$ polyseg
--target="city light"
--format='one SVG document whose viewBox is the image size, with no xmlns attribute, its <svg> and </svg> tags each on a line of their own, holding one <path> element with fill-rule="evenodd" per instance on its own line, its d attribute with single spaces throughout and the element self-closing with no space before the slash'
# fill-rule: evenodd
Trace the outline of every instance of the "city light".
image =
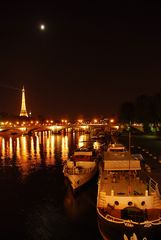
<svg viewBox="0 0 161 240">
<path fill-rule="evenodd" d="M 96 119 L 94 119 L 94 123 L 98 123 L 98 120 Z"/>
<path fill-rule="evenodd" d="M 114 123 L 114 119 L 110 119 L 110 123 Z"/>
<path fill-rule="evenodd" d="M 82 124 L 83 122 L 83 120 L 82 119 L 78 119 L 78 123 Z"/>
</svg>

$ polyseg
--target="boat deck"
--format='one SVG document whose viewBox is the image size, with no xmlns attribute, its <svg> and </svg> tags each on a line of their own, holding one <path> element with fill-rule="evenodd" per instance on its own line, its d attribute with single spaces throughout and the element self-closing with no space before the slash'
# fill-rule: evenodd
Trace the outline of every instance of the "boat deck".
<svg viewBox="0 0 161 240">
<path fill-rule="evenodd" d="M 108 173 L 107 169 L 102 172 L 100 187 L 100 191 L 105 192 L 106 192 L 107 196 L 111 194 L 111 190 L 113 190 L 115 195 L 145 195 L 145 190 L 147 190 L 147 187 L 145 183 L 138 177 L 134 175 L 131 175 L 130 178 L 128 172 L 124 173 Z"/>
</svg>

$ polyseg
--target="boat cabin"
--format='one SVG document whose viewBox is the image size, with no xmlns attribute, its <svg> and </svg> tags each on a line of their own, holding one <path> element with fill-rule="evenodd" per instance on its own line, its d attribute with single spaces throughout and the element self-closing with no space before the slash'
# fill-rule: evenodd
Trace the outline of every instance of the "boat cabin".
<svg viewBox="0 0 161 240">
<path fill-rule="evenodd" d="M 93 152 L 91 151 L 88 152 L 84 151 L 77 151 L 75 152 L 74 153 L 74 154 L 72 158 L 73 161 L 92 161 L 93 159 Z"/>
</svg>

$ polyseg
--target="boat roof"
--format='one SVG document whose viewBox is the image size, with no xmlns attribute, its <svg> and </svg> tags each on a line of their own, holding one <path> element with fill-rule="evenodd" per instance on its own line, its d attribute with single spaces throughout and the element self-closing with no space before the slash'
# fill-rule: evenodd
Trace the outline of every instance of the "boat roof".
<svg viewBox="0 0 161 240">
<path fill-rule="evenodd" d="M 91 151 L 75 151 L 74 154 L 74 156 L 81 156 L 79 155 L 83 156 L 81 155 L 88 156 L 92 156 L 93 154 L 93 152 Z"/>
<path fill-rule="evenodd" d="M 139 158 L 133 157 L 128 151 L 124 152 L 112 152 L 106 151 L 108 152 L 104 152 L 104 170 L 112 171 L 123 170 L 141 170 L 140 162 Z"/>
<path fill-rule="evenodd" d="M 114 144 L 109 144 L 108 147 L 108 151 L 111 151 L 116 152 L 114 151 L 118 152 L 117 151 L 123 152 L 121 151 L 126 151 L 126 149 L 124 145 L 119 143 L 112 143 Z"/>
</svg>

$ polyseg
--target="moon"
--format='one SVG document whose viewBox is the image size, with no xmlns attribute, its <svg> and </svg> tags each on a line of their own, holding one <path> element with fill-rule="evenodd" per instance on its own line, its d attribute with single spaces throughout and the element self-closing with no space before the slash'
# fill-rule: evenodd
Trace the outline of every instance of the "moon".
<svg viewBox="0 0 161 240">
<path fill-rule="evenodd" d="M 44 31 L 46 27 L 44 26 L 46 25 L 42 24 L 40 26 L 40 30 L 43 31 Z"/>
</svg>

